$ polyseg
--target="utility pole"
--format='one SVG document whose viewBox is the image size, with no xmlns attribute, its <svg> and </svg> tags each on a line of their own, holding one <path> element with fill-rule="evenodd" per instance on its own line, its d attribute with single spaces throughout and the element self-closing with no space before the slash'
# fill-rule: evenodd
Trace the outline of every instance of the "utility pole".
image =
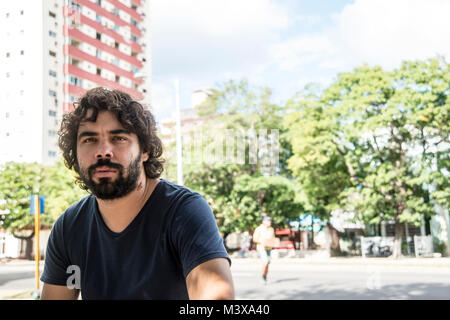
<svg viewBox="0 0 450 320">
<path fill-rule="evenodd" d="M 177 162 L 177 184 L 182 185 L 183 185 L 183 178 L 182 157 L 182 151 L 181 128 L 181 117 L 180 110 L 179 87 L 179 80 L 177 77 L 175 80 L 176 102 L 176 140 Z"/>
</svg>

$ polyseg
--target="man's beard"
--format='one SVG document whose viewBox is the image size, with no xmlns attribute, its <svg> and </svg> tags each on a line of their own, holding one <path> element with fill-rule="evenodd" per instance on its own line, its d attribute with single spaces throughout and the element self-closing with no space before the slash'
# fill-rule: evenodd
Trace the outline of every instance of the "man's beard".
<svg viewBox="0 0 450 320">
<path fill-rule="evenodd" d="M 99 159 L 97 163 L 91 166 L 86 170 L 80 169 L 80 179 L 91 192 L 96 197 L 103 200 L 111 200 L 123 197 L 136 189 L 141 170 L 140 157 L 138 156 L 135 160 L 130 163 L 126 177 L 124 177 L 124 168 L 121 164 L 113 163 L 108 159 Z M 99 183 L 94 182 L 93 178 L 96 168 L 105 166 L 118 170 L 117 177 L 114 181 L 112 177 L 107 177 L 99 178 Z"/>
</svg>

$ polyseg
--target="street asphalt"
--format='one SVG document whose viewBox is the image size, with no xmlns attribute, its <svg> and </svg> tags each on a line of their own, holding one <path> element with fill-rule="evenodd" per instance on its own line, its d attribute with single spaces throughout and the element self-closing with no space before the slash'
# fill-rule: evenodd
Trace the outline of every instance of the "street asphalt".
<svg viewBox="0 0 450 320">
<path fill-rule="evenodd" d="M 426 300 L 430 299 L 445 300 L 450 300 L 450 258 L 407 258 L 395 260 L 388 258 L 326 258 L 316 259 L 294 258 L 283 258 L 273 259 L 269 269 L 269 274 L 267 284 L 262 283 L 260 274 L 261 270 L 261 262 L 254 258 L 246 258 L 242 259 L 235 257 L 232 261 L 232 271 L 235 287 L 236 299 L 241 300 L 392 300 L 410 300 L 417 299 Z M 31 299 L 31 294 L 35 288 L 35 263 L 31 261 L 13 261 L 6 263 L 0 263 L 0 299 Z M 43 263 L 41 263 L 41 273 L 43 269 Z"/>
</svg>

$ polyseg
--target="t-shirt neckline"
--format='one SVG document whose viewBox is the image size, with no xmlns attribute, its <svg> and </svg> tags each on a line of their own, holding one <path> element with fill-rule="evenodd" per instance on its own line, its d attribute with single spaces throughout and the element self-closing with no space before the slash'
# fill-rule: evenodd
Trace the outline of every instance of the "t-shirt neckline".
<svg viewBox="0 0 450 320">
<path fill-rule="evenodd" d="M 99 220 L 102 227 L 109 235 L 115 238 L 121 237 L 127 233 L 134 228 L 141 219 L 150 203 L 154 202 L 154 199 L 160 191 L 161 189 L 160 185 L 164 182 L 164 179 L 160 179 L 160 180 L 157 184 L 149 197 L 144 205 L 139 212 L 134 218 L 126 227 L 125 229 L 120 232 L 115 232 L 110 229 L 106 224 L 99 210 L 97 200 L 95 196 L 92 196 L 94 200 L 95 214 L 96 218 Z"/>
</svg>

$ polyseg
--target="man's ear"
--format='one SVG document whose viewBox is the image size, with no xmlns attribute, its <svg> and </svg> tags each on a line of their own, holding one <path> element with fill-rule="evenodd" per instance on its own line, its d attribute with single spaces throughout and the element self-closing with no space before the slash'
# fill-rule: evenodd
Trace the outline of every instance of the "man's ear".
<svg viewBox="0 0 450 320">
<path fill-rule="evenodd" d="M 148 152 L 143 152 L 141 158 L 143 162 L 145 162 L 149 159 L 149 155 Z"/>
</svg>

